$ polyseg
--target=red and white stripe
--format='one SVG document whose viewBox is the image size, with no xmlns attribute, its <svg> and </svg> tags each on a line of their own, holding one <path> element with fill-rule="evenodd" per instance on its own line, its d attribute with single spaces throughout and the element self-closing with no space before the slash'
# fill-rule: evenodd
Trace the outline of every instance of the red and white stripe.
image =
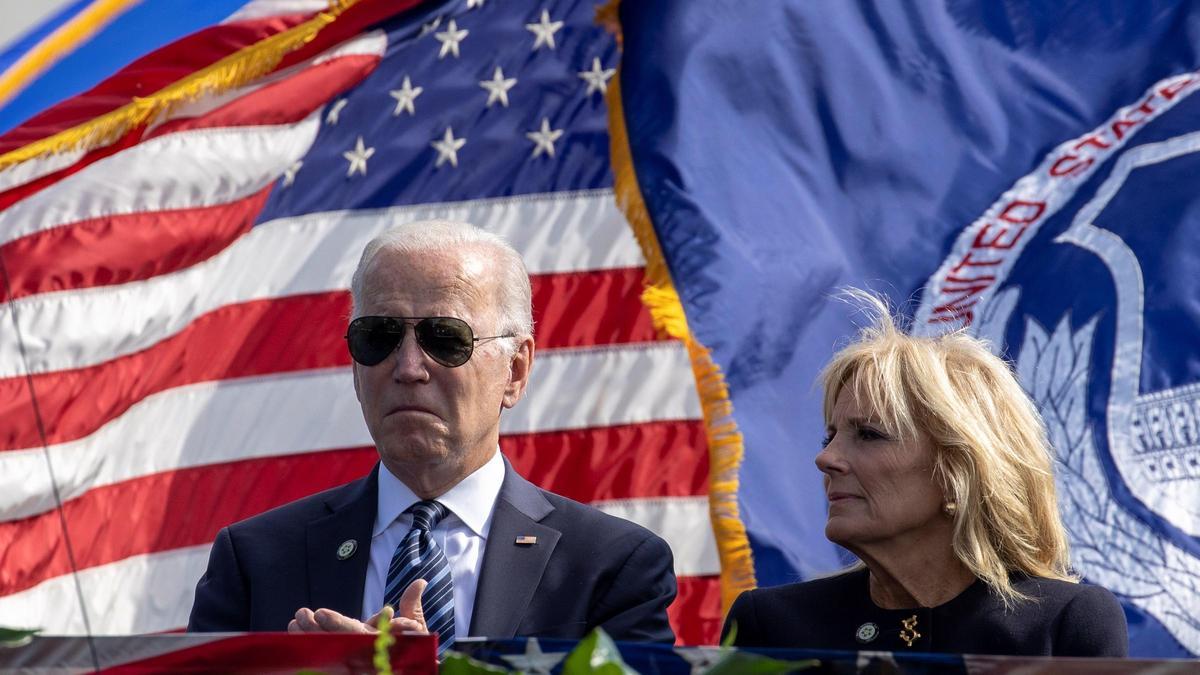
<svg viewBox="0 0 1200 675">
<path fill-rule="evenodd" d="M 179 108 L 169 117 L 110 148 L 29 162 L 0 172 L 0 253 L 9 281 L 0 300 L 0 542 L 0 625 L 32 625 L 53 633 L 99 633 L 159 632 L 182 628 L 214 534 L 223 525 L 365 474 L 376 460 L 355 399 L 343 340 L 350 275 L 365 242 L 392 224 L 435 217 L 465 220 L 504 236 L 522 252 L 532 274 L 539 350 L 528 398 L 502 418 L 502 448 L 520 472 L 544 487 L 638 522 L 665 536 L 675 553 L 681 598 L 671 610 L 677 632 L 686 642 L 712 641 L 719 620 L 716 549 L 708 519 L 706 442 L 687 355 L 680 344 L 658 338 L 640 301 L 644 260 L 609 190 L 306 215 L 250 226 L 281 175 L 314 142 L 322 103 L 369 74 L 387 46 L 381 34 L 365 34 L 241 90 Z M 273 31 L 295 24 L 296 2 L 254 2 L 225 24 L 235 36 L 261 36 L 249 24 L 275 21 Z"/>
</svg>

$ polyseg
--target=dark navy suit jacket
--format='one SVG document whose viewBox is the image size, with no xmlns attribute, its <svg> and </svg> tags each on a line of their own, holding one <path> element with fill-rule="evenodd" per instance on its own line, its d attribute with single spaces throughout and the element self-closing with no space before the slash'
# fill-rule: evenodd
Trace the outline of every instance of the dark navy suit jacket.
<svg viewBox="0 0 1200 675">
<path fill-rule="evenodd" d="M 662 539 L 638 525 L 540 489 L 520 476 L 507 464 L 486 545 L 469 635 L 502 638 L 525 636 L 580 638 L 599 625 L 616 640 L 673 642 L 666 610 L 677 592 L 671 551 Z M 328 608 L 356 618 L 360 616 L 373 525 L 377 507 L 377 465 L 368 477 L 291 503 L 220 530 L 214 543 L 207 570 L 198 583 L 188 631 L 284 631 L 299 607 Z M 357 541 L 357 551 L 345 561 L 338 558 L 338 547 L 350 538 Z M 517 545 L 518 536 L 536 536 L 534 545 Z"/>
<path fill-rule="evenodd" d="M 868 571 L 860 568 L 846 573 L 806 582 L 746 591 L 736 599 L 726 620 L 723 635 L 728 635 L 736 624 L 735 645 L 745 647 L 890 651 L 895 652 L 942 652 L 1019 656 L 1124 657 L 1128 651 L 1127 622 L 1120 604 L 1108 590 L 1097 586 L 1012 574 L 1011 581 L 1016 590 L 1028 597 L 1009 607 L 980 579 L 950 601 L 933 608 L 881 609 L 870 599 Z"/>
</svg>

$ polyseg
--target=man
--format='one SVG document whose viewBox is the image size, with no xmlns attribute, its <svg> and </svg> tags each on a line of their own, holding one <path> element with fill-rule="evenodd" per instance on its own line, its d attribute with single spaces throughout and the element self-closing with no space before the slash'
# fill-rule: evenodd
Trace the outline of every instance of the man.
<svg viewBox="0 0 1200 675">
<path fill-rule="evenodd" d="M 526 389 L 534 357 L 530 283 L 519 254 L 500 238 L 463 223 L 432 221 L 394 227 L 367 244 L 352 281 L 353 317 L 347 332 L 356 394 L 381 460 L 367 477 L 224 528 L 215 539 L 207 571 L 199 581 L 189 623 L 190 631 L 371 631 L 381 612 L 399 629 L 439 632 L 443 648 L 462 636 L 578 638 L 600 626 L 617 640 L 674 641 L 665 613 L 676 592 L 671 553 L 665 542 L 644 528 L 542 490 L 520 477 L 498 451 L 500 413 L 518 403 Z"/>
</svg>

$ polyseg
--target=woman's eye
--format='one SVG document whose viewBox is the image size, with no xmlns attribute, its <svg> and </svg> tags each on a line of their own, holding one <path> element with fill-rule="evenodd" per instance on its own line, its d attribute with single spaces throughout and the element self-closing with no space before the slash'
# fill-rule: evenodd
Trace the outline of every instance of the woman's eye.
<svg viewBox="0 0 1200 675">
<path fill-rule="evenodd" d="M 860 440 L 866 441 L 885 440 L 889 437 L 876 429 L 864 426 L 857 429 L 857 434 Z"/>
<path fill-rule="evenodd" d="M 828 432 L 821 441 L 821 447 L 824 448 L 828 446 L 832 442 L 833 438 L 833 434 Z"/>
</svg>

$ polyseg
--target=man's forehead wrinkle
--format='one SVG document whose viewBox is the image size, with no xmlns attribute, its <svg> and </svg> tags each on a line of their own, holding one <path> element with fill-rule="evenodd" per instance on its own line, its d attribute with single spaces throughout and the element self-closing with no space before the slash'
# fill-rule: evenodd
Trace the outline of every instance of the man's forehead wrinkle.
<svg viewBox="0 0 1200 675">
<path fill-rule="evenodd" d="M 362 309 L 369 313 L 389 314 L 398 311 L 394 303 L 405 305 L 418 298 L 422 304 L 432 301 L 436 306 L 426 305 L 423 309 L 411 308 L 403 311 L 430 315 L 435 314 L 456 316 L 473 321 L 491 322 L 491 310 L 500 285 L 490 273 L 495 264 L 483 250 L 472 247 L 447 251 L 383 251 L 370 262 L 364 273 Z"/>
<path fill-rule="evenodd" d="M 488 251 L 482 247 L 475 246 L 462 250 L 458 258 L 459 266 L 455 276 L 458 283 L 476 300 L 492 300 L 491 296 L 497 295 L 499 288 L 499 272 L 495 260 L 487 255 Z"/>
<path fill-rule="evenodd" d="M 473 278 L 481 278 L 485 277 L 489 267 L 494 265 L 492 260 L 481 247 L 471 247 L 462 250 L 461 255 L 457 257 L 460 262 L 460 269 Z"/>
</svg>

